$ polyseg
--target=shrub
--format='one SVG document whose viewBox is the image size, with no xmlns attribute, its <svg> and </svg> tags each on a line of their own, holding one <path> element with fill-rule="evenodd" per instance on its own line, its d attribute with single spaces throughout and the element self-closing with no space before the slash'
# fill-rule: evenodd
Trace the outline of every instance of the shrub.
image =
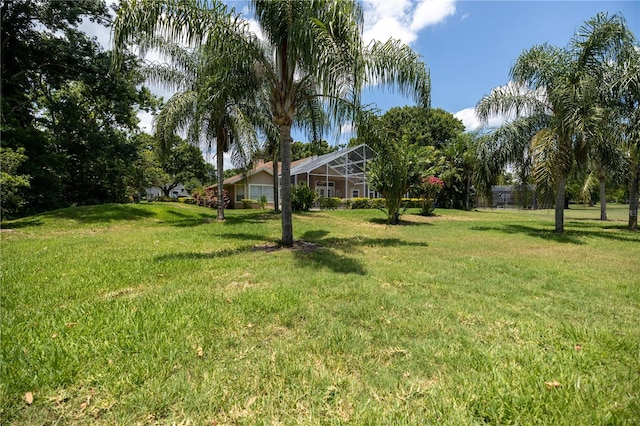
<svg viewBox="0 0 640 426">
<path fill-rule="evenodd" d="M 353 198 L 351 201 L 351 208 L 354 209 L 366 209 L 371 208 L 370 203 L 370 199 L 366 198 Z"/>
<path fill-rule="evenodd" d="M 318 199 L 319 205 L 319 207 L 324 210 L 330 209 L 332 210 L 336 209 L 340 206 L 342 201 L 340 198 L 332 197 L 321 197 Z"/>
<path fill-rule="evenodd" d="M 218 199 L 217 188 L 207 187 L 209 188 L 199 188 L 193 191 L 192 195 L 196 205 L 212 208 L 217 208 Z M 231 200 L 228 195 L 226 190 L 223 190 L 223 199 L 224 207 L 227 208 Z"/>
<path fill-rule="evenodd" d="M 267 205 L 267 199 L 266 195 L 262 194 L 260 200 L 260 205 L 262 209 L 265 209 Z"/>
<path fill-rule="evenodd" d="M 252 199 L 242 199 L 241 202 L 243 206 L 244 209 L 251 209 L 253 204 L 257 204 L 257 201 Z"/>
<path fill-rule="evenodd" d="M 418 198 L 404 198 L 402 201 L 402 207 L 403 209 L 416 208 L 420 208 L 421 206 L 421 200 Z"/>
<path fill-rule="evenodd" d="M 176 198 L 164 196 L 158 196 L 154 198 L 153 201 L 160 202 L 178 202 L 178 199 Z"/>
<path fill-rule="evenodd" d="M 383 211 L 386 207 L 386 199 L 382 198 L 373 198 L 375 199 L 370 199 L 369 202 L 370 207 L 369 208 L 379 209 L 383 209 Z"/>
<path fill-rule="evenodd" d="M 313 205 L 317 199 L 318 195 L 315 190 L 311 188 L 305 183 L 301 183 L 296 186 L 292 187 L 292 209 L 295 211 L 308 211 Z"/>
<path fill-rule="evenodd" d="M 417 189 L 420 196 L 420 207 L 421 209 L 420 214 L 426 216 L 432 215 L 435 208 L 434 203 L 437 196 L 444 186 L 444 182 L 440 179 L 434 176 L 429 176 L 422 179 Z"/>
</svg>

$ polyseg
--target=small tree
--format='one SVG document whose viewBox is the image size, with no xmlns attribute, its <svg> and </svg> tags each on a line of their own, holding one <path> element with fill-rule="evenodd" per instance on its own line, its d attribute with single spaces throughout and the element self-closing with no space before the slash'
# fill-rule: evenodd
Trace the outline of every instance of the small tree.
<svg viewBox="0 0 640 426">
<path fill-rule="evenodd" d="M 318 198 L 317 192 L 312 189 L 305 183 L 301 183 L 296 186 L 292 187 L 292 209 L 295 211 L 309 211 Z"/>
<path fill-rule="evenodd" d="M 432 216 L 435 208 L 434 202 L 437 196 L 444 186 L 444 182 L 440 179 L 434 176 L 429 176 L 422 179 L 419 185 L 417 185 L 416 190 L 420 198 L 421 209 L 420 214 L 424 216 Z"/>
<path fill-rule="evenodd" d="M 390 141 L 385 145 L 381 146 L 376 156 L 368 167 L 368 180 L 371 187 L 382 194 L 385 198 L 385 206 L 388 223 L 394 225 L 399 223 L 399 219 L 401 212 L 402 201 L 409 189 L 417 183 L 419 179 L 418 162 L 416 151 L 412 149 L 405 143 L 394 143 Z"/>
</svg>

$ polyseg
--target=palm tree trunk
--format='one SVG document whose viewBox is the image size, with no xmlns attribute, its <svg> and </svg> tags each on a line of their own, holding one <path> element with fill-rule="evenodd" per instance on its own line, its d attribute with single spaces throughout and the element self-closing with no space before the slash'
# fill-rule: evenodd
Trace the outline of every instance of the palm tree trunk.
<svg viewBox="0 0 640 426">
<path fill-rule="evenodd" d="M 466 183 L 466 190 L 465 209 L 466 211 L 470 211 L 470 193 L 471 181 L 471 177 L 469 176 L 467 176 Z"/>
<path fill-rule="evenodd" d="M 278 151 L 276 150 L 273 157 L 273 186 L 274 208 L 274 213 L 280 213 L 279 198 L 280 194 L 279 193 L 279 158 Z"/>
<path fill-rule="evenodd" d="M 632 176 L 630 183 L 629 202 L 629 214 L 628 229 L 632 231 L 638 231 L 638 208 L 639 198 L 638 194 L 640 189 L 639 186 L 640 174 L 640 170 L 637 170 Z"/>
<path fill-rule="evenodd" d="M 599 185 L 600 207 L 600 220 L 605 221 L 607 220 L 607 216 L 606 195 L 606 184 L 604 176 L 599 176 Z"/>
<path fill-rule="evenodd" d="M 564 176 L 559 179 L 556 197 L 555 212 L 555 233 L 564 233 L 564 219 L 565 197 L 566 177 Z"/>
<path fill-rule="evenodd" d="M 291 145 L 292 141 L 291 130 L 291 125 L 284 124 L 280 124 L 279 128 L 281 139 L 281 147 L 282 175 L 281 185 L 282 211 L 282 235 L 281 244 L 286 247 L 293 247 L 292 213 L 292 194 L 290 169 L 291 163 Z"/>
<path fill-rule="evenodd" d="M 224 161 L 223 154 L 225 142 L 226 132 L 223 130 L 219 130 L 216 137 L 217 143 L 216 153 L 217 159 L 217 221 L 225 221 L 224 212 L 223 182 L 224 180 Z"/>
</svg>

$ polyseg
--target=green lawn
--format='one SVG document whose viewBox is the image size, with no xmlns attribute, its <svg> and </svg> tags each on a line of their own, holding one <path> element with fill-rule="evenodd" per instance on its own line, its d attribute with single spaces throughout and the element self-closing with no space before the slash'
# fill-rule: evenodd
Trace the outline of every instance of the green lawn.
<svg viewBox="0 0 640 426">
<path fill-rule="evenodd" d="M 214 211 L 194 206 L 156 203 L 67 209 L 2 224 L 0 423 L 5 424 L 431 424 L 640 424 L 640 233 L 625 232 L 627 206 L 611 206 L 609 222 L 598 222 L 599 208 L 574 207 L 565 213 L 566 234 L 553 235 L 553 211 L 482 210 L 477 212 L 435 211 L 440 216 L 428 218 L 406 213 L 403 226 L 385 226 L 383 213 L 375 210 L 316 212 L 294 215 L 295 238 L 307 242 L 293 250 L 273 250 L 280 233 L 279 217 L 263 211 L 227 211 L 227 221 L 217 224 Z"/>
</svg>

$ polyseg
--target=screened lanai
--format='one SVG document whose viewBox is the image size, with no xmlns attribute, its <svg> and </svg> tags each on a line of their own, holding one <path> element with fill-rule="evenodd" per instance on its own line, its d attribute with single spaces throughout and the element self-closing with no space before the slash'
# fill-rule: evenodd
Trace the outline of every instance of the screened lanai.
<svg viewBox="0 0 640 426">
<path fill-rule="evenodd" d="M 311 188 L 316 190 L 321 197 L 355 198 L 366 197 L 375 197 L 376 193 L 368 187 L 366 179 L 366 163 L 373 158 L 373 152 L 365 143 L 357 146 L 344 149 L 317 157 L 312 157 L 308 160 L 292 166 L 291 171 L 292 184 L 306 183 Z"/>
</svg>

